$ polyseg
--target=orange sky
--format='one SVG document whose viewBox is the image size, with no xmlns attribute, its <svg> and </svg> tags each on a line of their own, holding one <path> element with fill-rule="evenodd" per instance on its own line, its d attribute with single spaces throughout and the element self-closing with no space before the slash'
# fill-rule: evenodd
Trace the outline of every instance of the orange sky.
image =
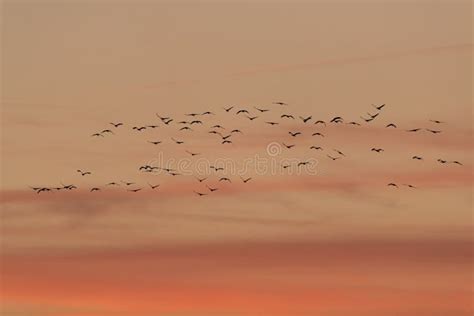
<svg viewBox="0 0 474 316">
<path fill-rule="evenodd" d="M 7 316 L 229 316 L 417 316 L 472 315 L 472 4 L 467 1 L 335 1 L 277 2 L 268 0 L 223 2 L 195 1 L 100 1 L 61 2 L 3 1 L 1 9 L 2 31 L 2 108 L 1 245 L 0 314 Z M 144 175 L 137 173 L 138 166 L 151 162 L 187 159 L 191 164 L 186 171 L 196 172 L 198 158 L 191 159 L 184 149 L 202 153 L 210 164 L 222 158 L 241 169 L 246 158 L 270 159 L 265 148 L 272 142 L 298 144 L 293 150 L 283 149 L 274 159 L 313 159 L 316 174 L 258 173 L 252 164 L 242 175 L 254 178 L 245 185 L 234 172 L 224 171 L 234 182 L 222 185 L 212 173 L 207 183 L 220 190 L 201 199 L 191 191 L 203 189 L 193 176 Z M 299 119 L 272 128 L 261 121 L 279 120 L 282 112 L 325 120 L 340 115 L 350 122 L 375 111 L 371 104 L 387 104 L 377 119 L 363 126 L 302 124 Z M 181 120 L 187 112 L 215 111 L 192 135 L 177 131 L 173 124 L 137 134 L 130 127 L 158 123 L 155 113 Z M 161 187 L 132 194 L 121 187 L 91 194 L 89 188 L 120 180 L 133 181 L 146 188 L 148 181 Z M 244 130 L 244 135 L 234 135 L 232 146 L 219 145 L 207 131 L 211 123 Z M 28 186 L 58 186 L 60 182 L 77 184 L 80 190 L 36 195 Z M 126 125 L 105 139 L 91 139 L 91 134 L 109 127 L 110 121 L 122 121 Z M 262 117 L 253 122 L 222 110 L 230 104 Z M 343 150 L 348 157 L 334 162 L 325 157 L 334 148 Z M 404 132 L 415 127 L 442 129 L 442 134 Z M 387 189 L 388 182 L 414 184 L 418 189 Z M 462 161 L 463 166 L 438 164 L 437 158 Z M 92 177 L 80 177 L 75 169 L 93 170 Z M 170 142 L 169 137 L 185 139 L 184 148 Z M 156 148 L 145 142 L 156 138 L 164 142 Z M 382 146 L 386 151 L 378 156 L 369 149 Z M 272 109 L 267 113 L 256 113 L 252 106 Z M 290 104 L 286 109 L 271 104 L 281 100 Z M 302 137 L 291 138 L 287 131 L 302 131 Z M 307 149 L 313 144 L 326 148 L 321 152 Z M 396 123 L 399 129 L 385 129 L 386 123 Z M 413 154 L 425 157 L 423 162 L 412 161 Z M 326 134 L 324 138 L 309 136 L 316 131 Z M 433 118 L 447 122 L 435 126 Z"/>
</svg>

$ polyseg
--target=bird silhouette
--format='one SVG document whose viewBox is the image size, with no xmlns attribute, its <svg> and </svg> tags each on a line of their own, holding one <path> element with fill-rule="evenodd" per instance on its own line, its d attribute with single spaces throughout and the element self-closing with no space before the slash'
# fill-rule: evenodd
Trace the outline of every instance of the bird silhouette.
<svg viewBox="0 0 474 316">
<path fill-rule="evenodd" d="M 104 135 L 100 133 L 95 133 L 90 136 L 92 137 L 104 137 Z"/>
<path fill-rule="evenodd" d="M 91 175 L 92 173 L 89 171 L 83 171 L 79 169 L 76 171 L 81 174 L 81 176 Z"/>
<path fill-rule="evenodd" d="M 311 117 L 313 116 L 309 116 L 305 118 L 306 117 L 299 116 L 300 119 L 305 123 L 306 123 L 313 118 Z"/>
<path fill-rule="evenodd" d="M 268 109 L 261 109 L 257 107 L 254 107 L 255 109 L 262 113 L 267 112 L 270 110 Z"/>
<path fill-rule="evenodd" d="M 310 149 L 321 150 L 323 150 L 323 148 L 319 146 L 314 146 L 314 145 L 310 147 Z"/>
<path fill-rule="evenodd" d="M 99 191 L 100 191 L 100 188 L 96 187 L 94 187 L 90 189 L 90 192 Z"/>
<path fill-rule="evenodd" d="M 160 185 L 161 184 L 153 185 L 149 183 L 147 184 L 151 187 L 150 188 L 154 190 L 155 189 L 159 187 Z"/>
<path fill-rule="evenodd" d="M 417 132 L 421 130 L 421 128 L 417 128 L 413 129 L 407 130 L 407 132 Z"/>
<path fill-rule="evenodd" d="M 228 108 L 222 108 L 227 112 L 231 111 L 234 107 L 235 106 L 233 106 L 232 106 Z"/>
<path fill-rule="evenodd" d="M 135 193 L 141 191 L 142 189 L 143 188 L 138 188 L 136 189 L 128 189 L 127 191 Z"/>
<path fill-rule="evenodd" d="M 274 122 L 268 121 L 270 122 L 266 122 L 264 123 L 274 126 L 272 125 L 277 125 L 280 123 Z"/>
<path fill-rule="evenodd" d="M 200 155 L 200 153 L 194 153 L 187 150 L 185 151 L 192 156 Z"/>
<path fill-rule="evenodd" d="M 380 148 L 373 148 L 370 150 L 378 153 L 385 151 L 383 150 L 385 149 Z"/>
<path fill-rule="evenodd" d="M 148 125 L 145 127 L 148 127 L 154 129 L 159 127 L 159 125 Z"/>
<path fill-rule="evenodd" d="M 134 126 L 132 129 L 140 132 L 141 131 L 145 130 L 147 128 L 144 126 L 140 127 Z"/>
<path fill-rule="evenodd" d="M 240 110 L 236 112 L 237 115 L 241 113 L 244 113 L 249 114 L 249 112 L 247 110 L 243 109 Z"/>
<path fill-rule="evenodd" d="M 101 133 L 102 134 L 107 134 L 105 133 L 114 134 L 110 129 L 104 129 L 106 130 L 102 130 Z"/>
<path fill-rule="evenodd" d="M 218 188 L 214 188 L 210 187 L 207 185 L 206 186 L 209 190 L 210 192 L 214 192 L 218 190 Z"/>
<path fill-rule="evenodd" d="M 423 158 L 418 156 L 413 156 L 412 159 L 415 160 L 423 160 Z"/>
<path fill-rule="evenodd" d="M 247 115 L 246 117 L 251 121 L 252 121 L 258 118 L 258 116 L 254 116 L 252 117 Z"/>
<path fill-rule="evenodd" d="M 107 186 L 120 186 L 118 183 L 114 182 L 110 182 L 105 185 Z"/>
<path fill-rule="evenodd" d="M 231 184 L 231 180 L 229 178 L 225 177 L 221 177 L 219 180 L 219 182 L 224 181 L 230 182 Z"/>
<path fill-rule="evenodd" d="M 288 149 L 290 149 L 294 147 L 295 145 L 294 144 L 288 145 L 284 143 L 281 143 Z"/>
<path fill-rule="evenodd" d="M 242 135 L 242 131 L 239 130 L 239 129 L 235 129 L 230 132 L 231 134 L 234 133 L 241 133 Z"/>
<path fill-rule="evenodd" d="M 361 126 L 361 124 L 353 121 L 351 122 L 345 123 L 349 125 Z"/>
<path fill-rule="evenodd" d="M 445 122 L 437 120 L 436 120 L 429 120 L 432 122 L 437 124 L 441 124 Z"/>
<path fill-rule="evenodd" d="M 154 145 L 157 145 L 163 142 L 160 141 L 147 141 L 150 143 Z"/>
<path fill-rule="evenodd" d="M 186 130 L 193 131 L 190 127 L 186 126 L 181 128 L 180 127 L 180 131 Z"/>
<path fill-rule="evenodd" d="M 416 188 L 416 187 L 410 184 L 403 184 L 401 185 L 406 186 L 410 188 Z"/>
<path fill-rule="evenodd" d="M 307 161 L 300 161 L 302 162 L 298 162 L 297 167 L 309 165 L 308 164 L 311 162 Z"/>
<path fill-rule="evenodd" d="M 206 180 L 207 178 L 208 177 L 202 178 L 200 178 L 196 177 L 196 178 L 200 183 Z"/>
<path fill-rule="evenodd" d="M 209 111 L 206 111 L 200 114 L 204 116 L 205 115 L 216 115 L 214 113 Z"/>
<path fill-rule="evenodd" d="M 295 137 L 302 134 L 301 132 L 291 132 L 290 130 L 289 134 L 293 137 Z"/>
<path fill-rule="evenodd" d="M 334 161 L 338 159 L 341 159 L 341 157 L 333 157 L 329 155 L 326 156 Z"/>
<path fill-rule="evenodd" d="M 295 119 L 293 115 L 286 114 L 282 114 L 281 117 L 282 118 L 284 118 Z"/>
<path fill-rule="evenodd" d="M 190 125 L 197 124 L 202 124 L 204 123 L 200 120 L 194 120 L 190 122 Z"/>
<path fill-rule="evenodd" d="M 386 185 L 389 186 L 393 187 L 398 188 L 398 185 L 394 183 L 390 183 Z"/>
<path fill-rule="evenodd" d="M 232 144 L 232 141 L 228 140 L 225 140 L 220 143 L 222 144 Z"/>
<path fill-rule="evenodd" d="M 384 106 L 385 108 L 385 104 L 379 105 L 381 106 L 377 106 L 373 104 L 372 104 L 376 109 L 380 111 L 380 109 L 381 111 Z"/>
<path fill-rule="evenodd" d="M 195 193 L 199 196 L 206 196 L 207 194 L 196 191 L 192 191 Z"/>
<path fill-rule="evenodd" d="M 425 129 L 425 130 L 434 134 L 437 134 L 443 132 L 439 130 L 437 130 Z"/>
<path fill-rule="evenodd" d="M 281 102 L 273 102 L 273 104 L 282 105 L 289 105 L 287 103 Z"/>
<path fill-rule="evenodd" d="M 132 182 L 120 181 L 123 183 L 127 186 L 129 186 L 134 184 L 136 183 Z"/>
<path fill-rule="evenodd" d="M 313 136 L 318 136 L 325 137 L 322 133 L 318 132 L 316 132 L 311 135 Z"/>
<path fill-rule="evenodd" d="M 339 150 L 335 149 L 332 149 L 340 155 L 343 156 L 345 156 L 345 154 Z"/>
<path fill-rule="evenodd" d="M 330 123 L 339 123 L 343 122 L 343 118 L 339 116 L 338 116 L 334 117 L 334 118 L 330 120 Z"/>
<path fill-rule="evenodd" d="M 219 125 L 215 125 L 210 128 L 226 129 L 222 126 L 220 125 Z"/>
<path fill-rule="evenodd" d="M 447 163 L 450 163 L 457 164 L 462 166 L 463 164 L 461 162 L 457 161 L 450 161 Z"/>
<path fill-rule="evenodd" d="M 251 177 L 244 179 L 246 178 L 240 177 L 243 182 L 245 183 L 249 182 L 252 178 Z"/>
<path fill-rule="evenodd" d="M 386 124 L 386 128 L 390 128 L 390 127 L 394 128 L 398 128 L 397 127 L 395 124 L 391 123 L 387 125 Z"/>
<path fill-rule="evenodd" d="M 115 123 L 111 122 L 110 124 L 114 126 L 116 128 L 117 128 L 124 125 L 123 123 L 119 122 L 120 123 Z"/>
<path fill-rule="evenodd" d="M 176 144 L 181 145 L 179 144 L 184 144 L 184 141 L 173 139 L 175 138 L 171 138 Z"/>
<path fill-rule="evenodd" d="M 326 126 L 326 122 L 322 120 L 318 120 L 313 124 L 317 125 L 318 124 L 324 124 L 322 125 Z"/>
</svg>

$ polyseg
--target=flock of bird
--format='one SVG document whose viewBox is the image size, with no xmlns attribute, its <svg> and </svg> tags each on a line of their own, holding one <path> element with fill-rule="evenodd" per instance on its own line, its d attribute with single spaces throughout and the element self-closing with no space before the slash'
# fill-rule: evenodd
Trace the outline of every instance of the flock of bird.
<svg viewBox="0 0 474 316">
<path fill-rule="evenodd" d="M 315 126 L 321 126 L 345 124 L 355 126 L 360 126 L 368 124 L 377 119 L 387 105 L 373 105 L 372 111 L 367 112 L 365 116 L 360 116 L 362 121 L 346 121 L 342 116 L 336 116 L 326 121 L 322 120 L 313 120 L 312 115 L 306 116 L 298 116 L 290 113 L 284 113 L 279 116 L 279 120 L 269 120 L 265 118 L 266 113 L 273 111 L 275 106 L 286 112 L 291 108 L 286 102 L 274 102 L 268 108 L 254 107 L 250 110 L 233 106 L 224 107 L 216 113 L 209 111 L 198 113 L 188 113 L 183 115 L 188 119 L 179 121 L 174 118 L 156 114 L 159 124 L 148 124 L 130 127 L 133 132 L 141 133 L 147 130 L 159 128 L 163 126 L 170 126 L 181 132 L 192 132 L 198 126 L 206 126 L 206 117 L 220 114 L 242 116 L 252 122 L 257 120 L 268 126 L 277 126 L 285 120 L 295 121 L 300 120 L 302 124 L 311 124 Z M 107 183 L 102 186 L 95 186 L 87 190 L 91 192 L 99 192 L 108 187 L 124 187 L 128 192 L 136 193 L 145 189 L 155 190 L 160 188 L 160 184 L 153 184 L 148 181 L 146 186 L 138 186 L 137 182 L 120 180 Z M 234 137 L 244 133 L 239 129 L 228 129 L 220 124 L 210 124 L 206 133 L 215 135 L 218 142 L 223 145 L 230 145 L 234 143 Z M 194 194 L 202 197 L 217 191 L 219 187 L 210 185 L 207 181 L 210 177 L 194 176 L 199 187 L 193 190 Z M 148 165 L 138 166 L 138 171 L 144 173 L 155 173 L 160 171 L 171 176 L 184 176 L 176 170 L 167 166 L 156 166 Z M 115 135 L 117 130 L 127 128 L 123 122 L 109 122 L 110 127 L 92 134 L 91 137 L 102 138 Z M 37 193 L 60 191 L 68 191 L 78 189 L 75 184 L 65 184 L 61 182 L 60 186 L 51 187 L 37 186 L 29 187 Z M 332 161 L 347 158 L 346 154 L 338 149 L 331 149 L 325 156 Z M 414 128 L 403 130 L 409 133 L 426 132 L 439 135 L 443 130 L 428 128 Z M 179 139 L 170 136 L 169 141 L 177 145 L 186 147 L 186 137 Z M 236 180 L 219 174 L 216 179 L 218 183 L 231 183 Z M 463 165 L 458 160 L 448 160 L 440 158 L 436 160 L 440 164 L 450 164 Z M 391 182 L 386 185 L 397 189 L 401 187 L 416 188 L 413 184 L 399 184 Z M 93 172 L 88 170 L 76 169 L 78 176 L 83 177 L 93 176 Z M 300 131 L 287 131 L 292 139 L 304 134 Z M 384 148 L 374 147 L 369 150 L 378 155 L 384 153 Z M 159 146 L 165 140 L 146 140 L 150 145 Z M 254 178 L 240 176 L 238 180 L 245 184 L 249 183 Z M 208 166 L 214 173 L 224 171 L 224 167 L 214 166 Z M 193 158 L 202 154 L 188 149 L 183 150 Z M 442 126 L 445 122 L 437 120 L 429 120 L 433 126 Z M 311 145 L 309 150 L 326 151 L 322 146 Z M 312 137 L 327 137 L 320 131 L 310 133 Z M 289 144 L 282 141 L 281 145 L 288 149 L 294 148 L 297 144 Z M 389 123 L 384 128 L 391 129 L 398 129 L 397 124 Z M 308 165 L 310 161 L 299 161 L 296 165 L 300 167 Z M 420 156 L 411 156 L 413 160 L 421 161 L 425 159 Z M 284 164 L 280 167 L 284 169 L 290 168 L 292 164 Z"/>
</svg>

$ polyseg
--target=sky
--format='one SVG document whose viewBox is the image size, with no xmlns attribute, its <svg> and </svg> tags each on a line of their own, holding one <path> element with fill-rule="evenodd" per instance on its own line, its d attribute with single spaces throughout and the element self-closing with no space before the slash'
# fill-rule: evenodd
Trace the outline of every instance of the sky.
<svg viewBox="0 0 474 316">
<path fill-rule="evenodd" d="M 4 1 L 1 5 L 1 204 L 0 313 L 5 316 L 358 316 L 472 316 L 472 177 L 472 3 L 468 1 L 181 1 Z M 154 114 L 187 120 L 185 113 L 206 111 L 216 113 L 202 118 L 206 126 L 193 126 L 194 132 L 179 131 L 176 124 L 164 125 Z M 233 145 L 223 145 L 207 132 L 214 123 L 244 131 L 232 136 Z M 164 172 L 144 175 L 136 169 L 143 164 L 170 165 L 184 174 L 173 178 Z M 36 194 L 29 186 L 59 186 L 61 182 L 78 185 L 78 190 Z M 232 184 L 218 182 L 219 177 L 208 166 L 220 162 L 228 163 L 222 175 L 231 178 Z M 314 125 L 315 120 L 329 120 L 337 115 L 362 126 L 343 124 Z M 120 121 L 124 123 L 114 134 L 95 138 L 90 136 Z M 283 162 L 308 161 L 310 168 L 281 170 Z M 195 177 L 208 177 L 205 183 L 220 190 L 199 198 L 193 191 L 209 192 Z M 250 121 L 234 112 L 244 108 L 260 118 Z M 138 193 L 127 192 L 122 181 L 137 182 Z M 405 131 L 417 127 L 443 131 L 438 134 Z M 136 133 L 130 127 L 154 124 L 161 126 Z M 336 156 L 334 149 L 342 150 L 346 156 L 333 162 L 326 154 Z M 369 124 L 360 119 L 368 114 L 381 113 Z M 461 161 L 462 165 L 437 163 L 437 159 Z M 281 120 L 280 114 L 294 114 L 295 120 Z M 91 176 L 79 176 L 77 169 L 93 171 Z M 122 184 L 118 188 L 105 187 L 111 180 Z M 300 131 L 303 135 L 293 139 L 287 131 Z M 169 138 L 184 139 L 184 145 L 175 145 Z M 310 123 L 304 124 L 298 117 L 312 116 Z M 311 145 L 322 146 L 324 151 L 308 150 Z M 262 121 L 279 121 L 278 126 L 269 126 Z M 153 140 L 164 141 L 156 147 L 146 142 Z M 371 104 L 387 104 L 378 112 Z M 386 150 L 379 154 L 369 150 L 374 147 Z M 424 157 L 423 162 L 410 159 L 415 155 Z M 89 192 L 91 187 L 101 187 L 101 192 Z M 185 150 L 202 154 L 192 158 Z M 293 149 L 286 149 L 283 144 L 297 144 Z M 261 114 L 254 107 L 271 110 Z M 239 177 L 253 178 L 244 184 Z M 222 108 L 235 106 L 229 114 Z M 154 191 L 148 183 L 161 185 Z M 310 136 L 319 131 L 326 137 Z M 384 127 L 395 122 L 397 129 Z M 386 186 L 393 181 L 399 189 Z"/>
</svg>

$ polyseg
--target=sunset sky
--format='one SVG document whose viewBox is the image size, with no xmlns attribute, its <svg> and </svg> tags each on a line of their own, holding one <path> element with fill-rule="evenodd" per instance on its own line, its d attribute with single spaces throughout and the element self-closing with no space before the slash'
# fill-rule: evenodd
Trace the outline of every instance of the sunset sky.
<svg viewBox="0 0 474 316">
<path fill-rule="evenodd" d="M 103 0 L 62 1 L 4 0 L 1 7 L 1 97 L 2 119 L 0 225 L 1 240 L 0 315 L 5 316 L 465 316 L 473 315 L 472 294 L 472 191 L 472 3 L 468 1 L 210 1 L 125 1 Z M 163 125 L 155 114 L 188 120 L 184 113 L 214 111 L 194 132 L 178 131 L 177 125 Z M 202 162 L 213 165 L 219 160 L 229 162 L 234 170 L 222 172 L 234 182 L 221 183 L 215 173 L 201 170 L 185 150 L 201 153 Z M 138 167 L 149 162 L 174 166 L 185 161 L 191 164 L 180 169 L 182 176 L 138 173 Z M 214 123 L 243 130 L 243 135 L 232 135 L 233 145 L 223 145 L 207 132 Z M 295 161 L 312 160 L 312 169 L 289 175 L 280 168 L 284 159 Z M 59 187 L 61 182 L 79 186 L 79 190 L 36 194 L 29 186 Z M 130 181 L 145 189 L 136 193 L 104 186 L 110 182 Z M 315 119 L 328 121 L 335 116 L 362 123 L 362 127 L 343 124 L 314 125 Z M 207 190 L 194 177 L 210 177 L 205 183 L 220 190 L 201 198 L 192 192 Z M 90 136 L 120 121 L 125 125 L 103 139 Z M 371 105 L 386 103 L 376 120 L 367 124 L 359 118 L 378 111 Z M 253 122 L 234 113 L 241 107 L 260 117 Z M 292 150 L 279 146 L 277 156 L 268 155 L 268 145 L 297 144 Z M 268 170 L 257 170 L 254 165 L 243 167 L 248 160 L 262 159 Z M 327 156 L 335 149 L 343 150 L 347 157 L 332 162 Z M 131 127 L 158 123 L 157 129 L 135 132 Z M 441 134 L 405 132 L 413 128 L 442 130 Z M 436 159 L 456 160 L 464 165 L 440 164 Z M 294 114 L 296 121 L 280 119 L 282 113 Z M 80 177 L 76 169 L 93 171 L 91 176 Z M 302 137 L 291 138 L 287 131 L 302 131 Z M 311 115 L 313 120 L 305 125 L 298 117 Z M 186 140 L 184 145 L 175 145 L 169 137 Z M 308 150 L 311 145 L 323 146 L 324 151 Z M 281 121 L 279 126 L 269 126 L 263 121 Z M 386 149 L 381 154 L 370 152 L 373 147 Z M 267 113 L 258 113 L 254 106 L 271 110 Z M 245 185 L 238 176 L 253 178 Z M 399 189 L 387 187 L 392 181 L 400 185 Z M 157 147 L 146 141 L 163 140 Z M 93 187 L 101 187 L 102 192 L 88 192 Z M 423 161 L 412 160 L 413 155 L 423 156 Z M 161 185 L 152 191 L 147 183 Z M 236 106 L 230 114 L 222 108 Z M 275 101 L 287 102 L 287 106 L 275 105 Z M 319 131 L 326 137 L 310 136 Z M 397 129 L 384 128 L 394 122 Z"/>
</svg>

